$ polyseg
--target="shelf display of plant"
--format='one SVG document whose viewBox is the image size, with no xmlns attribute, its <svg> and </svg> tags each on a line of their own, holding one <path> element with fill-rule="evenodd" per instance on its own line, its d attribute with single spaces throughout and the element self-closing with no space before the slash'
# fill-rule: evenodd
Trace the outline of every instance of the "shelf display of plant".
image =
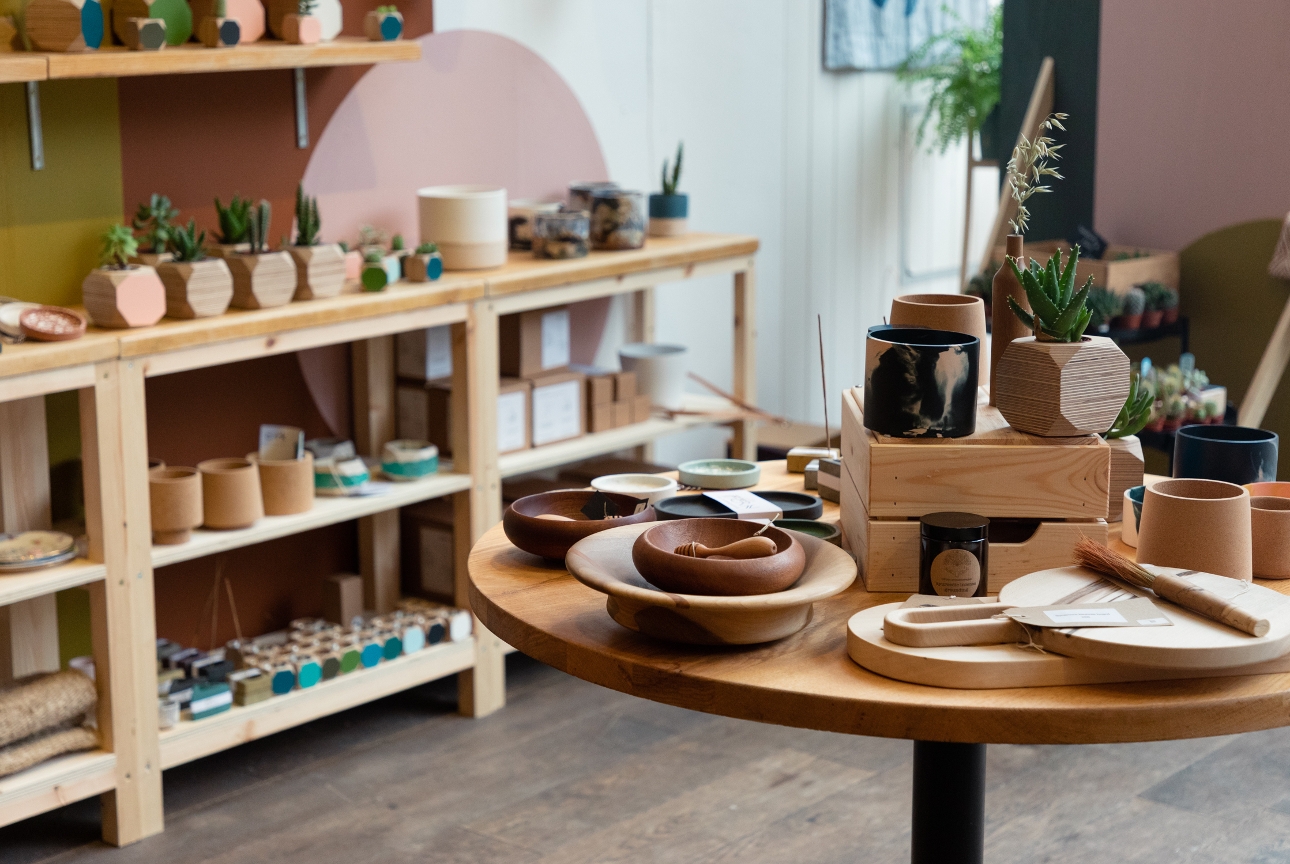
<svg viewBox="0 0 1290 864">
<path fill-rule="evenodd" d="M 82 283 L 83 302 L 92 324 L 106 328 L 124 328 L 150 326 L 160 320 L 166 312 L 166 291 L 153 266 L 133 263 L 138 251 L 138 243 L 129 227 L 116 223 L 101 236 L 100 267 L 91 271 Z"/>
<path fill-rule="evenodd" d="M 1087 300 L 1087 307 L 1091 315 L 1089 326 L 1095 333 L 1106 334 L 1111 328 L 1111 321 L 1121 314 L 1122 302 L 1120 297 L 1104 287 L 1096 284 L 1091 287 Z"/>
<path fill-rule="evenodd" d="M 1169 292 L 1169 288 L 1158 282 L 1147 282 L 1138 286 L 1144 294 L 1144 309 L 1142 323 L 1142 328 L 1150 330 L 1160 327 L 1163 320 L 1165 297 Z"/>
<path fill-rule="evenodd" d="M 377 250 L 368 250 L 364 255 L 364 262 L 361 275 L 363 290 L 369 292 L 377 292 L 382 290 L 390 283 L 389 274 L 383 260 L 384 256 Z"/>
<path fill-rule="evenodd" d="M 218 242 L 208 247 L 208 253 L 220 257 L 226 257 L 237 254 L 244 254 L 250 251 L 249 237 L 250 233 L 250 213 L 252 202 L 235 194 L 226 208 L 217 197 L 213 200 L 220 228 Z"/>
<path fill-rule="evenodd" d="M 208 48 L 235 47 L 242 39 L 242 25 L 238 18 L 228 16 L 227 0 L 214 0 L 210 5 L 210 14 L 198 19 L 197 34 L 199 41 Z"/>
<path fill-rule="evenodd" d="M 142 251 L 136 255 L 135 262 L 153 266 L 165 261 L 171 260 L 170 237 L 174 221 L 180 214 L 167 196 L 153 193 L 148 201 L 140 204 L 137 209 L 132 224 L 134 230 L 141 233 Z"/>
<path fill-rule="evenodd" d="M 322 40 L 322 21 L 315 14 L 319 0 L 295 0 L 295 11 L 283 16 L 282 23 L 282 39 L 293 44 L 316 44 Z"/>
<path fill-rule="evenodd" d="M 386 283 L 390 284 L 403 279 L 401 258 L 398 252 L 403 251 L 404 243 L 401 235 L 397 235 L 393 238 L 384 230 L 371 225 L 365 225 L 360 227 L 358 247 L 363 256 L 363 264 L 364 270 L 371 262 L 371 255 L 376 252 L 379 262 L 386 272 Z M 397 241 L 399 250 L 393 249 Z"/>
<path fill-rule="evenodd" d="M 687 229 L 688 203 L 688 194 L 678 192 L 683 158 L 683 142 L 679 142 L 669 176 L 669 162 L 665 158 L 662 169 L 661 193 L 654 193 L 649 196 L 649 236 L 676 236 L 685 234 Z"/>
<path fill-rule="evenodd" d="M 305 195 L 302 183 L 296 191 L 296 235 L 294 244 L 287 250 L 295 264 L 297 275 L 297 287 L 294 300 L 309 300 L 337 296 L 343 291 L 346 278 L 345 252 L 339 244 L 324 244 L 320 242 L 321 222 L 316 198 Z"/>
<path fill-rule="evenodd" d="M 404 275 L 410 282 L 422 282 L 438 280 L 443 272 L 443 262 L 437 244 L 427 242 L 423 242 L 416 248 L 414 252 L 403 259 Z"/>
<path fill-rule="evenodd" d="M 1120 312 L 1112 322 L 1112 329 L 1132 331 L 1141 329 L 1146 302 L 1145 294 L 1141 288 L 1133 287 L 1120 296 Z"/>
<path fill-rule="evenodd" d="M 204 248 L 206 232 L 197 230 L 195 220 L 190 220 L 187 226 L 175 226 L 171 231 L 170 242 L 174 260 L 158 265 L 156 269 L 165 288 L 167 317 L 185 319 L 208 317 L 221 314 L 226 311 L 233 297 L 234 289 L 232 273 L 224 259 L 208 257 Z"/>
<path fill-rule="evenodd" d="M 1104 432 L 1111 426 L 1129 394 L 1129 359 L 1109 338 L 1084 335 L 1093 316 L 1086 304 L 1092 287 L 1091 280 L 1077 290 L 1074 283 L 1079 253 L 1079 246 L 1075 246 L 1062 269 L 1060 253 L 1054 253 L 1043 268 L 1033 258 L 1027 270 L 1020 269 L 1011 255 L 1004 265 L 1023 288 L 1031 311 L 1009 295 L 1007 307 L 1034 336 L 1015 339 L 1006 346 L 994 375 L 995 403 L 1003 416 L 1015 429 L 1044 437 L 1062 437 Z"/>
<path fill-rule="evenodd" d="M 257 206 L 249 207 L 246 253 L 230 255 L 226 259 L 234 280 L 233 306 L 245 309 L 257 309 L 284 305 L 291 301 L 297 287 L 297 270 L 291 255 L 284 251 L 271 252 L 267 244 L 271 219 L 271 207 L 268 201 L 262 199 Z"/>
<path fill-rule="evenodd" d="M 1164 369 L 1154 368 L 1151 373 L 1153 390 L 1155 396 L 1150 419 L 1144 428 L 1153 432 L 1173 432 L 1185 424 L 1222 424 L 1226 409 L 1226 387 L 1211 387 L 1208 375 L 1203 371 L 1195 368 L 1193 355 L 1184 353 L 1181 364 L 1173 364 Z"/>
<path fill-rule="evenodd" d="M 113 30 L 122 44 L 132 45 L 132 39 L 137 38 L 140 32 L 138 28 L 132 29 L 132 19 L 154 19 L 164 22 L 165 44 L 177 46 L 187 43 L 193 34 L 193 15 L 187 0 L 114 0 L 112 7 Z"/>
<path fill-rule="evenodd" d="M 403 17 L 395 5 L 383 5 L 368 13 L 364 20 L 364 33 L 370 41 L 393 41 L 401 38 L 403 33 L 404 21 Z"/>
</svg>

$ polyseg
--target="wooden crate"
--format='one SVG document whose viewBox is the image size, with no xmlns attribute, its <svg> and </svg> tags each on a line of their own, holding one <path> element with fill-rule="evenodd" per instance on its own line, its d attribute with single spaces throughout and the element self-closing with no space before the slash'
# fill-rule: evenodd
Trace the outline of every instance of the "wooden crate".
<svg viewBox="0 0 1290 864">
<path fill-rule="evenodd" d="M 1179 256 L 1177 252 L 1129 246 L 1110 245 L 1103 259 L 1097 260 L 1082 257 L 1077 265 L 1077 287 L 1092 275 L 1095 285 L 1100 285 L 1118 294 L 1125 294 L 1129 288 L 1146 282 L 1155 281 L 1177 290 L 1180 282 Z M 1025 256 L 1037 258 L 1042 265 L 1060 248 L 1063 252 L 1063 264 L 1068 246 L 1064 241 L 1026 241 Z M 1004 246 L 996 247 L 993 260 L 1002 263 L 1005 256 Z M 1138 257 L 1130 257 L 1117 260 L 1116 255 L 1132 255 L 1146 253 Z"/>
</svg>

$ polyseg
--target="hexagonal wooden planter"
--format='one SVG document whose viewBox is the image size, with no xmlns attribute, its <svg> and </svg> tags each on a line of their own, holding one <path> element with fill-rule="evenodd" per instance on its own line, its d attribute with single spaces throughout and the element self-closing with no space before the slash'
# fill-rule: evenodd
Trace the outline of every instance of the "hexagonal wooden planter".
<svg viewBox="0 0 1290 864">
<path fill-rule="evenodd" d="M 1129 392 L 1129 360 L 1114 342 L 1104 337 L 1084 336 L 1081 342 L 1041 342 L 1032 337 L 1017 338 L 1006 347 L 995 373 L 995 404 L 1008 423 L 1017 430 L 1045 437 L 1066 437 L 1105 432 L 1114 421 Z"/>
<path fill-rule="evenodd" d="M 257 309 L 284 305 L 291 301 L 297 287 L 297 275 L 295 263 L 290 255 L 285 252 L 273 252 L 250 255 L 235 255 L 226 259 L 234 281 L 233 307 L 245 309 Z"/>
<path fill-rule="evenodd" d="M 235 21 L 239 27 L 239 45 L 259 41 L 266 33 L 266 10 L 260 0 L 226 0 L 226 18 L 217 20 Z M 199 22 L 209 18 L 214 18 L 215 0 L 190 0 L 193 20 Z"/>
<path fill-rule="evenodd" d="M 56 52 L 79 51 L 99 48 L 103 40 L 105 25 L 103 8 L 98 0 L 30 0 L 24 11 L 25 32 L 35 50 Z"/>
<path fill-rule="evenodd" d="M 205 46 L 211 48 L 234 47 L 241 41 L 241 26 L 239 20 L 232 18 L 223 18 L 207 17 L 201 19 L 197 29 L 198 40 Z"/>
<path fill-rule="evenodd" d="M 166 311 L 166 291 L 155 269 L 147 266 L 132 266 L 121 269 L 98 268 L 90 272 L 82 283 L 83 302 L 93 325 L 106 328 L 124 328 L 150 326 L 158 322 Z"/>
<path fill-rule="evenodd" d="M 218 258 L 209 258 L 195 262 L 169 262 L 158 266 L 157 271 L 165 287 L 166 295 L 166 317 L 188 319 L 214 316 L 224 313 L 230 304 L 234 291 L 232 274 L 226 262 Z"/>
<path fill-rule="evenodd" d="M 297 287 L 294 300 L 308 300 L 338 296 L 343 290 L 346 279 L 346 256 L 339 244 L 325 244 L 316 246 L 292 246 L 287 249 L 295 264 L 297 273 Z"/>
<path fill-rule="evenodd" d="M 370 41 L 389 41 L 396 40 L 402 37 L 404 20 L 400 12 L 386 13 L 373 10 L 367 13 L 364 19 L 364 32 Z"/>
<path fill-rule="evenodd" d="M 409 282 L 423 282 L 436 280 L 442 275 L 443 269 L 442 256 L 437 252 L 425 254 L 411 254 L 404 258 L 403 263 L 404 273 Z"/>
<path fill-rule="evenodd" d="M 134 34 L 130 32 L 129 23 L 130 18 L 149 19 L 162 19 L 165 23 L 165 33 L 166 43 L 173 46 L 182 45 L 191 38 L 193 30 L 193 13 L 186 0 L 115 0 L 112 9 L 113 30 L 123 44 L 130 45 Z"/>
<path fill-rule="evenodd" d="M 288 14 L 284 16 L 282 28 L 284 41 L 293 44 L 316 44 L 322 40 L 322 22 L 318 17 L 311 15 Z"/>
</svg>

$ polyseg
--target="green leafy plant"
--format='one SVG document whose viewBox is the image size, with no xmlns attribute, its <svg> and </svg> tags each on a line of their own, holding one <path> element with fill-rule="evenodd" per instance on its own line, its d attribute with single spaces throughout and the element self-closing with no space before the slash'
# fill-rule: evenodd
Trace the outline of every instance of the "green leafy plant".
<svg viewBox="0 0 1290 864">
<path fill-rule="evenodd" d="M 113 269 L 127 269 L 130 265 L 130 259 L 138 252 L 138 243 L 130 228 L 119 223 L 111 226 L 101 235 L 102 247 L 100 254 L 100 263 L 102 267 Z"/>
<path fill-rule="evenodd" d="M 269 252 L 267 242 L 271 220 L 271 206 L 268 201 L 262 199 L 256 207 L 250 211 L 248 237 L 251 255 Z"/>
<path fill-rule="evenodd" d="M 316 197 L 309 197 L 304 194 L 302 184 L 298 184 L 296 196 L 296 211 L 297 233 L 295 245 L 300 246 L 314 246 L 319 244 L 320 220 Z"/>
<path fill-rule="evenodd" d="M 359 230 L 359 238 L 358 243 L 359 247 L 365 250 L 372 249 L 383 249 L 389 240 L 387 232 L 370 224 L 361 226 Z"/>
<path fill-rule="evenodd" d="M 1042 183 L 1044 177 L 1063 178 L 1059 172 L 1048 164 L 1049 160 L 1056 162 L 1061 158 L 1058 152 L 1064 145 L 1055 144 L 1052 138 L 1040 133 L 1033 142 L 1022 135 L 1007 165 L 1007 179 L 1013 198 L 1017 203 L 1017 212 L 1014 218 L 1009 220 L 1015 234 L 1024 234 L 1027 229 L 1030 215 L 1026 203 L 1034 194 L 1050 192 L 1050 188 Z M 1040 126 L 1041 133 L 1054 128 L 1065 131 L 1061 123 L 1068 115 L 1061 113 L 1052 113 Z"/>
<path fill-rule="evenodd" d="M 1155 395 L 1149 385 L 1141 380 L 1141 376 L 1134 374 L 1131 378 L 1129 394 L 1116 419 L 1104 437 L 1108 439 L 1121 438 L 1136 434 L 1144 428 L 1150 420 L 1155 399 Z"/>
<path fill-rule="evenodd" d="M 1119 296 L 1101 285 L 1093 285 L 1090 290 L 1087 301 L 1087 307 L 1091 314 L 1090 324 L 1095 330 L 1109 324 L 1111 320 L 1121 313 L 1122 304 Z"/>
<path fill-rule="evenodd" d="M 399 252 L 405 250 L 405 242 L 403 236 L 400 234 L 395 234 L 391 240 L 390 248 L 392 252 Z"/>
<path fill-rule="evenodd" d="M 1128 316 L 1140 315 L 1145 311 L 1146 305 L 1146 300 L 1145 295 L 1142 289 L 1135 286 L 1129 289 L 1122 298 L 1121 305 L 1122 310 L 1121 314 Z"/>
<path fill-rule="evenodd" d="M 217 196 L 214 201 L 220 227 L 219 243 L 227 245 L 233 245 L 243 243 L 247 241 L 250 229 L 250 216 L 251 202 L 249 198 L 241 198 L 235 194 L 226 208 Z"/>
<path fill-rule="evenodd" d="M 1070 252 L 1065 270 L 1060 269 L 1060 252 L 1055 252 L 1049 259 L 1046 266 L 1042 267 L 1032 257 L 1028 271 L 1018 269 L 1015 257 L 1007 256 L 1007 263 L 1025 291 L 1033 312 L 1028 314 L 1012 297 L 1007 298 L 1009 306 L 1017 317 L 1035 333 L 1035 338 L 1041 341 L 1075 342 L 1081 339 L 1091 319 L 1091 313 L 1085 306 L 1092 284 L 1092 276 L 1076 293 L 1074 283 L 1080 248 L 1077 244 Z"/>
<path fill-rule="evenodd" d="M 1153 281 L 1143 283 L 1138 286 L 1143 292 L 1145 301 L 1145 310 L 1150 311 L 1163 310 L 1166 296 L 1172 292 L 1162 283 Z"/>
<path fill-rule="evenodd" d="M 206 234 L 204 230 L 198 232 L 195 221 L 191 219 L 186 228 L 182 226 L 175 226 L 171 233 L 171 247 L 174 253 L 174 259 L 178 262 L 194 262 L 204 260 L 206 256 L 204 248 Z"/>
<path fill-rule="evenodd" d="M 683 157 L 683 142 L 679 142 L 674 163 L 669 179 L 669 162 L 665 159 L 662 169 L 662 190 L 664 195 L 676 195 L 679 187 L 679 179 L 682 167 Z"/>
<path fill-rule="evenodd" d="M 435 253 L 439 251 L 437 244 L 430 242 L 421 242 L 416 248 L 415 253 L 419 255 L 426 255 Z"/>
<path fill-rule="evenodd" d="M 921 145 L 932 117 L 936 117 L 936 142 L 942 153 L 952 144 L 967 136 L 971 145 L 971 136 L 979 130 L 986 117 L 999 101 L 1002 58 L 1002 4 L 995 8 L 983 29 L 974 29 L 963 24 L 932 37 L 916 49 L 897 69 L 898 80 L 929 83 L 932 93 L 918 127 L 917 140 Z"/>
<path fill-rule="evenodd" d="M 153 253 L 162 253 L 168 251 L 173 220 L 180 215 L 167 196 L 153 193 L 148 202 L 140 204 L 132 223 L 135 230 L 142 232 L 142 240 Z"/>
<path fill-rule="evenodd" d="M 1177 307 L 1179 303 L 1179 297 L 1178 292 L 1174 289 L 1166 286 L 1160 298 L 1160 308 L 1165 311 L 1173 309 Z"/>
<path fill-rule="evenodd" d="M 337 245 L 341 248 L 342 252 L 348 253 L 350 251 L 348 242 L 344 240 L 339 240 L 341 241 L 337 241 Z"/>
<path fill-rule="evenodd" d="M 364 255 L 364 261 L 368 264 L 375 264 L 380 265 L 382 260 L 382 256 L 380 252 L 375 250 L 369 250 Z"/>
<path fill-rule="evenodd" d="M 388 5 L 378 6 L 375 11 L 380 14 L 386 15 L 387 14 L 396 14 L 398 11 L 397 6 L 392 4 Z"/>
</svg>

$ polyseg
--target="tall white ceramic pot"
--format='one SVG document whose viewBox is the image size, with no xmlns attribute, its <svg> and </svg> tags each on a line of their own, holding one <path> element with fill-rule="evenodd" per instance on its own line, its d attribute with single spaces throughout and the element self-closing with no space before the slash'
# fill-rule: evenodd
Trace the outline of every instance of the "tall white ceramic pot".
<svg viewBox="0 0 1290 864">
<path fill-rule="evenodd" d="M 421 242 L 438 243 L 445 270 L 467 270 L 500 267 L 506 263 L 508 243 L 508 218 L 506 189 L 498 187 L 467 185 L 453 185 L 421 188 L 418 192 Z"/>
<path fill-rule="evenodd" d="M 621 346 L 619 354 L 623 371 L 635 372 L 637 392 L 649 395 L 652 405 L 666 409 L 679 410 L 682 406 L 685 379 L 687 371 L 687 348 L 679 345 L 634 343 Z"/>
</svg>

